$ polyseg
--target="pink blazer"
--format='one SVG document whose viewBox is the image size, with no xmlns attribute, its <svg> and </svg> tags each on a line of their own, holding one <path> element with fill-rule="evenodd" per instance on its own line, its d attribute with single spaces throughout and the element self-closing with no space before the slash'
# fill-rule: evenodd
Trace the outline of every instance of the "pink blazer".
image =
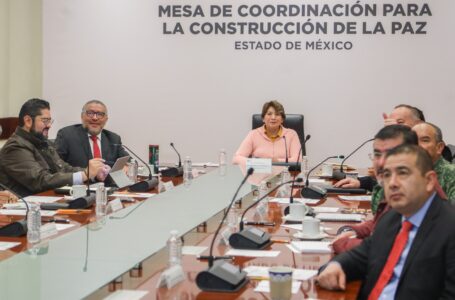
<svg viewBox="0 0 455 300">
<path fill-rule="evenodd" d="M 264 127 L 263 126 L 249 132 L 247 136 L 243 141 L 234 156 L 233 161 L 234 164 L 245 164 L 247 157 L 266 158 L 270 158 L 274 161 L 284 162 L 286 158 L 285 141 L 283 137 L 277 139 L 273 142 L 268 138 L 264 131 Z M 288 161 L 293 163 L 297 161 L 301 146 L 299 138 L 296 132 L 292 129 L 282 127 L 282 135 L 285 136 L 286 140 L 288 155 Z"/>
</svg>

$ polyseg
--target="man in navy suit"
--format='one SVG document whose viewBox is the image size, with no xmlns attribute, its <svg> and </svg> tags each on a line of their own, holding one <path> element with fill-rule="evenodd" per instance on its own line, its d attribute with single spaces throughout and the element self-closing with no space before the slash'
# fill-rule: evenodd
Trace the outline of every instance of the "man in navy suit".
<svg viewBox="0 0 455 300">
<path fill-rule="evenodd" d="M 430 157 L 426 151 L 416 145 L 401 145 L 389 151 L 386 155 L 383 175 L 385 199 L 392 208 L 379 221 L 372 236 L 364 240 L 361 245 L 336 257 L 326 265 L 318 277 L 318 281 L 321 286 L 328 289 L 345 289 L 346 281 L 359 280 L 363 281 L 357 298 L 362 299 L 455 299 L 455 208 L 437 196 L 435 190 L 437 182 L 437 177 Z"/>
<path fill-rule="evenodd" d="M 78 124 L 65 127 L 58 131 L 55 145 L 59 154 L 62 159 L 71 165 L 83 168 L 87 166 L 88 161 L 92 158 L 100 158 L 104 160 L 106 164 L 112 166 L 115 161 L 120 157 L 129 155 L 120 145 L 122 143 L 120 136 L 104 128 L 108 119 L 108 113 L 106 105 L 102 102 L 98 100 L 91 100 L 82 107 L 81 118 L 82 124 Z"/>
</svg>

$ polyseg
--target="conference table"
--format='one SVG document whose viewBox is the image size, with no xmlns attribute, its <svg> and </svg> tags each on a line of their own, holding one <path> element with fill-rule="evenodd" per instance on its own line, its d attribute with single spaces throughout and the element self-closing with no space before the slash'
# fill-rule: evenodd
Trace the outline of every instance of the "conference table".
<svg viewBox="0 0 455 300">
<path fill-rule="evenodd" d="M 235 293 L 210 293 L 201 291 L 194 282 L 198 272 L 207 268 L 207 262 L 198 260 L 194 255 L 184 255 L 181 261 L 186 279 L 169 289 L 157 286 L 162 271 L 166 269 L 167 257 L 165 246 L 171 230 L 177 230 L 183 237 L 185 246 L 209 246 L 223 213 L 245 175 L 245 170 L 238 166 L 224 166 L 220 168 L 205 168 L 206 173 L 185 184 L 179 184 L 165 192 L 157 194 L 145 200 L 136 202 L 103 218 L 98 218 L 93 214 L 68 216 L 74 226 L 37 245 L 28 245 L 25 238 L 0 238 L 0 241 L 20 241 L 20 246 L 0 252 L 0 299 L 102 299 L 115 290 L 147 291 L 141 299 L 269 299 L 269 294 L 254 292 L 258 280 L 250 280 L 246 287 Z M 276 223 L 274 227 L 260 227 L 270 233 L 273 239 L 283 240 L 272 244 L 270 249 L 281 251 L 275 258 L 257 258 L 237 257 L 231 262 L 241 267 L 287 265 L 295 268 L 316 270 L 330 259 L 333 254 L 296 254 L 289 250 L 285 242 L 290 241 L 295 230 L 281 227 L 284 206 L 277 203 L 269 203 L 267 219 Z M 323 299 L 355 299 L 360 282 L 349 283 L 346 291 L 326 291 L 317 286 L 313 278 L 302 283 L 298 293 L 293 295 L 292 299 L 314 298 Z M 282 167 L 274 167 L 274 174 L 255 174 L 240 188 L 238 211 L 242 211 L 252 201 L 259 182 L 266 179 L 272 187 L 277 184 Z M 353 208 L 367 208 L 368 203 L 354 201 L 342 202 L 334 194 L 320 201 L 317 205 Z M 215 243 L 214 255 L 223 255 L 229 246 L 221 244 L 218 237 Z M 334 235 L 338 227 L 345 223 L 326 222 L 327 233 Z"/>
</svg>

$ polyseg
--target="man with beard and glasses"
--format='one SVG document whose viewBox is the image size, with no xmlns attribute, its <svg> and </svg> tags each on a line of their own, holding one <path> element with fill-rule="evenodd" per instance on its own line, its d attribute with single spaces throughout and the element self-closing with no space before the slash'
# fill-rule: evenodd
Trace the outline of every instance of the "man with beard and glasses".
<svg viewBox="0 0 455 300">
<path fill-rule="evenodd" d="M 62 160 L 57 153 L 54 147 L 48 140 L 48 133 L 53 122 L 50 111 L 50 106 L 48 102 L 44 100 L 35 98 L 27 101 L 21 108 L 19 115 L 19 124 L 13 136 L 10 137 L 0 152 L 0 181 L 21 196 L 26 196 L 62 186 L 66 185 L 81 184 L 90 178 L 93 179 L 104 180 L 106 176 L 105 165 L 101 159 L 92 159 L 89 163 L 89 170 L 77 167 L 73 167 Z"/>
<path fill-rule="evenodd" d="M 98 100 L 90 100 L 83 106 L 81 114 L 81 124 L 71 125 L 63 128 L 58 131 L 55 143 L 58 152 L 61 158 L 68 163 L 74 166 L 82 167 L 86 167 L 89 160 L 93 158 L 100 158 L 104 159 L 106 164 L 112 166 L 118 158 L 129 155 L 120 145 L 122 144 L 120 136 L 115 133 L 104 128 L 108 120 L 108 113 L 106 105 L 102 102 Z"/>
</svg>

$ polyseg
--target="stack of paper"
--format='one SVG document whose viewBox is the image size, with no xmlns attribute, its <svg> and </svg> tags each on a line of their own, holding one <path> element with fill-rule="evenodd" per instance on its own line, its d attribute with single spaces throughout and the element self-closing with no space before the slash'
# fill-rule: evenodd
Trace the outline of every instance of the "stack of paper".
<svg viewBox="0 0 455 300">
<path fill-rule="evenodd" d="M 352 196 L 340 195 L 338 196 L 341 200 L 348 201 L 364 201 L 371 202 L 371 195 L 369 196 L 364 196 L 366 195 L 360 196 Z"/>
<path fill-rule="evenodd" d="M 292 241 L 291 243 L 291 247 L 295 249 L 297 251 L 301 253 L 332 253 L 331 242 L 309 241 Z"/>
<path fill-rule="evenodd" d="M 249 266 L 245 268 L 242 270 L 246 272 L 248 277 L 265 278 L 269 278 L 269 267 L 259 266 Z M 298 280 L 303 281 L 308 280 L 315 276 L 317 274 L 317 270 L 297 269 L 295 269 L 294 268 L 292 278 L 293 276 L 293 280 Z"/>
</svg>

